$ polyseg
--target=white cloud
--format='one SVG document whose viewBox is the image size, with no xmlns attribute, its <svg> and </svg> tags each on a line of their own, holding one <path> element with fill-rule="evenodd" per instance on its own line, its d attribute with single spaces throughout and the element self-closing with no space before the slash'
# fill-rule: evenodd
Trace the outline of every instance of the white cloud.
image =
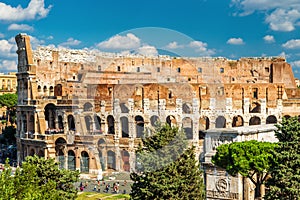
<svg viewBox="0 0 300 200">
<path fill-rule="evenodd" d="M 289 58 L 290 56 L 284 52 L 281 52 L 278 56 L 280 57 Z"/>
<path fill-rule="evenodd" d="M 241 38 L 230 38 L 227 42 L 227 44 L 236 45 L 243 45 L 244 43 L 243 39 Z"/>
<path fill-rule="evenodd" d="M 193 41 L 191 42 L 190 42 L 188 46 L 192 48 L 198 53 L 199 53 L 199 56 L 210 56 L 216 53 L 215 52 L 215 51 L 211 49 L 208 49 L 207 47 L 207 43 L 205 43 L 201 41 Z"/>
<path fill-rule="evenodd" d="M 31 20 L 38 19 L 46 17 L 51 9 L 52 6 L 48 6 L 48 8 L 45 8 L 44 0 L 31 0 L 27 7 L 23 9 L 19 4 L 17 7 L 13 7 L 4 3 L 0 2 L 0 13 L 1 13 L 0 17 L 0 21 L 14 21 Z"/>
<path fill-rule="evenodd" d="M 295 24 L 300 18 L 300 13 L 298 10 L 292 9 L 293 10 L 276 9 L 276 10 L 272 12 L 269 16 L 266 17 L 266 22 L 269 23 L 270 28 L 275 31 L 287 31 L 285 32 L 293 31 L 295 28 Z"/>
<path fill-rule="evenodd" d="M 131 49 L 135 49 L 141 46 L 141 41 L 138 37 L 131 33 L 129 33 L 124 36 L 118 35 L 116 35 L 110 38 L 106 41 L 101 42 L 97 44 L 97 47 L 103 49 L 117 49 L 122 50 Z"/>
<path fill-rule="evenodd" d="M 286 42 L 287 43 L 282 44 L 282 47 L 289 49 L 296 49 L 300 48 L 300 39 L 293 39 Z"/>
<path fill-rule="evenodd" d="M 289 64 L 293 65 L 291 66 L 294 67 L 300 68 L 300 60 L 296 60 L 298 61 L 294 61 Z"/>
<path fill-rule="evenodd" d="M 51 35 L 52 36 L 48 36 L 47 39 L 50 40 L 54 39 L 55 38 Z"/>
<path fill-rule="evenodd" d="M 16 52 L 17 48 L 15 42 L 12 42 L 12 40 L 7 40 L 4 39 L 0 40 L 0 56 L 7 57 L 15 57 L 17 56 Z"/>
<path fill-rule="evenodd" d="M 256 11 L 263 11 L 266 15 L 265 22 L 269 24 L 270 29 L 277 31 L 293 31 L 298 24 L 300 19 L 300 0 L 286 0 L 282 1 L 266 0 L 232 0 L 231 2 L 238 10 L 240 16 L 250 15 Z"/>
<path fill-rule="evenodd" d="M 34 29 L 33 27 L 25 24 L 11 24 L 8 28 L 8 30 L 14 30 L 29 31 L 33 31 Z"/>
<path fill-rule="evenodd" d="M 263 37 L 264 41 L 268 43 L 272 43 L 276 41 L 275 40 L 274 36 L 270 35 L 267 35 Z"/>
<path fill-rule="evenodd" d="M 68 38 L 68 40 L 67 41 L 60 44 L 59 45 L 59 46 L 64 47 L 76 46 L 80 44 L 82 42 L 73 38 Z"/>
<path fill-rule="evenodd" d="M 135 51 L 139 54 L 146 56 L 157 56 L 158 54 L 158 53 L 157 49 L 153 46 L 148 45 L 144 45 L 140 47 Z"/>
<path fill-rule="evenodd" d="M 183 46 L 185 45 L 180 45 L 175 41 L 171 42 L 165 47 L 168 49 L 177 49 L 185 47 Z"/>
<path fill-rule="evenodd" d="M 17 62 L 14 60 L 4 60 L 0 61 L 0 70 L 3 71 L 16 71 L 17 69 Z"/>
</svg>

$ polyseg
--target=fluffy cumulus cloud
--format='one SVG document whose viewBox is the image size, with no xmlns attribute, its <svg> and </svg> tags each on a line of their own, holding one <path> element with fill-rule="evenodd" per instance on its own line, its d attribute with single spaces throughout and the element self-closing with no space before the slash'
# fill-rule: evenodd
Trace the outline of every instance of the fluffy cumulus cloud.
<svg viewBox="0 0 300 200">
<path fill-rule="evenodd" d="M 172 49 L 170 50 L 182 48 L 184 47 L 184 45 L 180 45 L 175 41 L 171 42 L 165 47 L 168 49 Z"/>
<path fill-rule="evenodd" d="M 239 15 L 242 16 L 249 15 L 257 11 L 262 11 L 266 13 L 265 22 L 269 24 L 270 29 L 277 31 L 294 31 L 295 27 L 299 22 L 300 18 L 300 0 L 287 0 L 283 1 L 265 0 L 232 0 L 232 5 L 239 9 Z"/>
<path fill-rule="evenodd" d="M 82 43 L 80 42 L 82 41 L 77 40 L 73 38 L 68 38 L 68 40 L 67 41 L 60 44 L 58 45 L 61 47 L 67 47 L 76 46 Z"/>
<path fill-rule="evenodd" d="M 296 60 L 298 61 L 294 61 L 290 63 L 292 67 L 300 68 L 300 60 Z"/>
<path fill-rule="evenodd" d="M 158 54 L 158 53 L 157 49 L 153 46 L 148 45 L 144 45 L 140 47 L 135 51 L 139 54 L 146 56 L 157 56 Z"/>
<path fill-rule="evenodd" d="M 15 43 L 13 39 L 7 40 L 3 39 L 1 40 L 0 41 L 0 56 L 8 58 L 15 57 L 17 56 L 16 52 L 17 48 Z"/>
<path fill-rule="evenodd" d="M 293 39 L 286 42 L 287 43 L 282 44 L 282 48 L 283 47 L 287 49 L 299 49 L 300 47 L 300 39 Z"/>
<path fill-rule="evenodd" d="M 131 33 L 129 33 L 123 36 L 121 35 L 116 35 L 110 38 L 106 41 L 101 42 L 97 44 L 97 47 L 101 49 L 121 50 L 123 50 L 136 49 L 140 47 L 141 47 L 141 41 L 138 37 Z"/>
<path fill-rule="evenodd" d="M 17 64 L 16 60 L 0 60 L 0 70 L 3 71 L 16 71 L 17 69 Z"/>
<path fill-rule="evenodd" d="M 13 7 L 4 3 L 0 2 L 0 14 L 1 12 L 0 19 L 2 21 L 16 21 L 31 20 L 38 19 L 46 17 L 51 9 L 51 6 L 45 7 L 44 0 L 31 0 L 26 8 L 22 8 L 20 5 L 16 7 Z"/>
<path fill-rule="evenodd" d="M 208 46 L 207 43 L 200 41 L 194 41 L 190 42 L 188 46 L 194 49 L 199 55 L 200 56 L 210 56 L 216 53 L 215 52 L 215 51 L 211 49 L 208 49 L 207 46 Z"/>
<path fill-rule="evenodd" d="M 9 24 L 8 30 L 14 30 L 29 31 L 33 31 L 34 29 L 33 27 L 25 24 L 11 24 L 10 26 Z"/>
<path fill-rule="evenodd" d="M 241 38 L 230 38 L 227 42 L 227 44 L 236 45 L 243 45 L 244 43 L 243 39 Z"/>
<path fill-rule="evenodd" d="M 263 37 L 264 41 L 267 43 L 271 43 L 275 42 L 275 40 L 274 36 L 270 35 L 267 35 Z"/>
</svg>

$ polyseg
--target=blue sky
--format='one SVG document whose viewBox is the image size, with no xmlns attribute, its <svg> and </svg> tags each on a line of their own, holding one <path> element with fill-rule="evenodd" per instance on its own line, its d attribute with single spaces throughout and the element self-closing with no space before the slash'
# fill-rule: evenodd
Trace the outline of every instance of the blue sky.
<svg viewBox="0 0 300 200">
<path fill-rule="evenodd" d="M 62 48 L 69 48 L 80 49 L 84 48 L 103 51 L 128 53 L 128 51 L 148 55 L 154 55 L 167 52 L 182 56 L 199 56 L 226 57 L 230 59 L 238 59 L 242 57 L 280 56 L 284 56 L 292 66 L 296 77 L 300 78 L 300 0 L 191 0 L 179 1 L 155 0 L 149 1 L 125 0 L 87 0 L 83 1 L 67 0 L 1 0 L 0 5 L 0 71 L 5 72 L 10 70 L 15 71 L 17 59 L 16 54 L 16 47 L 13 36 L 21 32 L 31 36 L 33 49 L 40 45 Z"/>
</svg>

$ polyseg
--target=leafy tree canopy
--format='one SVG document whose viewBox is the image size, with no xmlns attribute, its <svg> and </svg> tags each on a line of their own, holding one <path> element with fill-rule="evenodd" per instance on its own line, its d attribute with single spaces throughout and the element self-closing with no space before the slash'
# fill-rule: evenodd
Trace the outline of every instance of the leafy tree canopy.
<svg viewBox="0 0 300 200">
<path fill-rule="evenodd" d="M 197 163 L 194 152 L 195 151 L 194 147 L 188 147 L 184 132 L 175 127 L 171 127 L 167 124 L 160 124 L 155 128 L 150 137 L 143 139 L 142 144 L 137 151 L 137 168 L 139 171 L 131 174 L 131 178 L 134 182 L 132 186 L 131 199 L 204 199 L 204 187 L 202 173 Z"/>
<path fill-rule="evenodd" d="M 16 106 L 17 104 L 18 97 L 17 94 L 9 93 L 1 95 L 0 96 L 0 106 L 3 107 L 5 106 L 6 107 L 9 109 L 10 109 Z"/>
<path fill-rule="evenodd" d="M 12 177 L 12 170 L 7 164 L 3 171 L 0 175 L 0 199 L 23 200 L 29 200 L 64 199 L 75 199 L 77 195 L 77 191 L 73 184 L 77 181 L 80 173 L 76 171 L 62 170 L 58 168 L 58 164 L 52 159 L 44 160 L 46 159 L 35 156 L 33 157 L 27 157 L 25 162 L 23 162 L 22 168 L 18 168 Z"/>
<path fill-rule="evenodd" d="M 266 184 L 270 191 L 266 194 L 265 199 L 271 200 L 278 199 L 291 199 L 293 200 L 300 199 L 300 135 L 300 125 L 298 117 L 293 117 L 288 119 L 284 118 L 281 123 L 277 125 L 278 129 L 275 134 L 279 141 L 275 149 L 274 153 L 274 157 L 276 158 L 272 164 L 271 177 Z"/>
<path fill-rule="evenodd" d="M 232 175 L 236 175 L 238 173 L 245 177 L 248 177 L 256 186 L 256 197 L 260 197 L 260 185 L 263 184 L 268 176 L 268 172 L 269 172 L 272 165 L 271 164 L 274 159 L 273 154 L 274 147 L 276 146 L 276 143 L 262 142 L 251 140 L 252 141 L 236 142 L 221 145 L 217 148 L 217 152 L 214 157 L 213 155 L 212 162 L 217 165 L 227 170 L 226 171 Z M 256 177 L 253 176 L 256 175 Z"/>
</svg>

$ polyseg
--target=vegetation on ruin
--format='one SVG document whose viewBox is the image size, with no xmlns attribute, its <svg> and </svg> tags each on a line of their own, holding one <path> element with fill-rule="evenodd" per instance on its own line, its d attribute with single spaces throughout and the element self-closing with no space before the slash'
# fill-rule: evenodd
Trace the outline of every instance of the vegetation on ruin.
<svg viewBox="0 0 300 200">
<path fill-rule="evenodd" d="M 298 117 L 294 117 L 287 119 L 283 117 L 281 124 L 277 125 L 278 129 L 275 134 L 279 141 L 277 146 L 275 147 L 274 156 L 275 159 L 272 164 L 271 178 L 267 180 L 266 186 L 269 188 L 269 192 L 266 194 L 265 199 L 269 200 L 278 199 L 300 199 L 300 125 Z"/>
<path fill-rule="evenodd" d="M 239 173 L 243 176 L 248 178 L 256 185 L 255 192 L 255 197 L 261 197 L 261 185 L 265 183 L 267 178 L 269 177 L 269 173 L 271 169 L 274 158 L 273 151 L 277 143 L 261 142 L 250 140 L 252 141 L 236 142 L 220 145 L 217 149 L 216 155 L 212 157 L 212 162 L 218 166 L 225 169 L 229 174 L 234 175 Z"/>
<path fill-rule="evenodd" d="M 195 151 L 194 147 L 188 147 L 188 145 L 185 134 L 176 127 L 171 127 L 167 124 L 159 124 L 152 132 L 150 136 L 142 140 L 142 144 L 136 152 L 137 171 L 131 174 L 131 178 L 134 182 L 132 186 L 131 199 L 205 199 L 205 194 L 204 189 L 203 176 L 195 157 Z"/>
<path fill-rule="evenodd" d="M 9 123 L 14 124 L 16 120 L 16 108 L 18 97 L 18 95 L 13 93 L 8 93 L 6 94 L 0 95 L 0 107 L 6 107 L 7 111 L 6 112 L 7 116 L 6 117 L 6 121 L 11 122 Z"/>
<path fill-rule="evenodd" d="M 0 199 L 30 200 L 63 199 L 75 199 L 77 196 L 77 190 L 73 184 L 78 181 L 79 172 L 75 171 L 71 171 L 63 169 L 59 169 L 57 163 L 52 159 L 48 159 L 40 158 L 36 156 L 32 157 L 28 156 L 22 164 L 22 168 L 17 168 L 13 175 L 12 172 L 12 168 L 8 166 L 8 161 L 0 176 Z"/>
</svg>

